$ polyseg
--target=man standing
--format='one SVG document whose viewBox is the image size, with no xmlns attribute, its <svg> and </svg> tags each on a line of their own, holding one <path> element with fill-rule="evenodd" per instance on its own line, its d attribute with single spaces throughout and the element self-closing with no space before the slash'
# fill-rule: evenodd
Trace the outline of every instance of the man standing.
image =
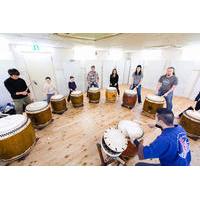
<svg viewBox="0 0 200 200">
<path fill-rule="evenodd" d="M 26 82 L 21 78 L 19 78 L 20 74 L 18 70 L 13 68 L 8 70 L 8 75 L 9 73 L 10 77 L 4 81 L 4 84 L 7 89 L 11 95 L 11 96 L 13 99 L 15 105 L 16 113 L 18 114 L 22 114 L 23 112 L 23 107 L 31 103 L 30 95 L 30 91 L 27 86 Z"/>
<path fill-rule="evenodd" d="M 87 93 L 89 89 L 89 88 L 93 86 L 94 87 L 99 87 L 98 84 L 99 80 L 99 76 L 97 72 L 95 70 L 95 66 L 91 66 L 91 70 L 88 74 L 87 77 L 88 86 Z"/>
<path fill-rule="evenodd" d="M 158 165 L 165 166 L 189 166 L 191 161 L 191 156 L 189 140 L 187 137 L 186 131 L 179 125 L 174 125 L 174 116 L 173 112 L 165 108 L 160 108 L 162 109 L 158 109 L 156 116 L 157 121 L 155 126 L 154 127 L 158 127 L 162 130 L 162 132 L 151 144 L 147 146 L 142 146 L 144 145 L 137 140 L 136 141 L 135 139 L 133 143 L 137 146 L 139 159 L 148 159 L 159 158 L 160 162 L 160 164 L 138 163 L 137 162 L 136 166 L 154 166 Z M 152 125 L 151 128 L 153 128 L 153 127 Z"/>
<path fill-rule="evenodd" d="M 156 92 L 158 96 L 162 96 L 164 97 L 166 101 L 166 105 L 168 110 L 172 110 L 173 104 L 172 106 L 173 94 L 174 90 L 176 87 L 178 83 L 178 80 L 176 76 L 175 75 L 175 69 L 172 67 L 168 67 L 167 70 L 166 74 L 160 77 L 157 87 Z"/>
</svg>

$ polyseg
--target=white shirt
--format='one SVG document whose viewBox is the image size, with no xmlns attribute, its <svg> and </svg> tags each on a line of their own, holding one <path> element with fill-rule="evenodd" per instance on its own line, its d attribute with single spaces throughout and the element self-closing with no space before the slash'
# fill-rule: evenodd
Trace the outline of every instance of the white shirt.
<svg viewBox="0 0 200 200">
<path fill-rule="evenodd" d="M 56 89 L 55 85 L 51 82 L 49 85 L 49 83 L 45 83 L 43 89 L 46 94 L 52 94 L 56 93 Z"/>
</svg>

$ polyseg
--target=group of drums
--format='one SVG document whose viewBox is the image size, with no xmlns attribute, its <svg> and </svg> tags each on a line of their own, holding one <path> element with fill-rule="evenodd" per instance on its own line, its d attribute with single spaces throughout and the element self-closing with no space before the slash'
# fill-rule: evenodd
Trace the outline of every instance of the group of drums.
<svg viewBox="0 0 200 200">
<path fill-rule="evenodd" d="M 40 129 L 46 126 L 52 122 L 52 112 L 54 113 L 61 114 L 67 110 L 66 101 L 64 96 L 59 94 L 60 95 L 54 95 L 51 99 L 51 106 L 45 101 L 34 102 L 26 106 L 26 115 L 11 115 L 0 119 L 0 161 L 7 161 L 19 159 L 28 153 L 32 148 L 36 141 L 36 137 L 34 128 Z M 124 120 L 119 123 L 118 127 L 111 128 L 105 131 L 102 141 L 102 147 L 107 154 L 113 157 L 121 155 L 128 156 L 135 154 L 135 147 L 130 142 L 129 138 L 140 138 L 143 136 L 143 132 L 140 126 L 136 123 Z M 183 126 L 190 136 L 195 136 L 200 138 L 200 113 L 196 111 L 188 110 L 182 116 L 179 123 Z M 147 95 L 143 105 L 143 113 L 150 115 L 155 116 L 157 109 L 163 107 L 165 102 L 163 97 L 161 97 L 154 95 Z M 124 90 L 122 106 L 129 108 L 133 108 L 135 106 L 137 99 L 137 94 L 131 90 Z M 75 91 L 71 93 L 71 102 L 74 107 L 78 107 L 83 106 L 83 93 L 80 91 Z M 93 87 L 88 90 L 89 103 L 99 103 L 100 99 L 100 89 Z M 105 93 L 107 103 L 108 102 L 116 102 L 117 90 L 113 87 L 108 87 Z"/>
</svg>

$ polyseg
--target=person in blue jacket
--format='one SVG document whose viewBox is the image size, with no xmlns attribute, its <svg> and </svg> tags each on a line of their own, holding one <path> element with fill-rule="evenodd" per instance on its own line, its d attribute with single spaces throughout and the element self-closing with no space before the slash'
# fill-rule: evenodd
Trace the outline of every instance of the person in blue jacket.
<svg viewBox="0 0 200 200">
<path fill-rule="evenodd" d="M 167 166 L 189 166 L 191 161 L 190 143 L 185 130 L 179 125 L 175 125 L 174 122 L 174 116 L 173 112 L 165 108 L 160 108 L 162 109 L 158 109 L 156 116 L 156 125 L 153 126 L 159 128 L 163 131 L 162 132 L 150 145 L 145 146 L 137 140 L 134 140 L 133 143 L 137 146 L 138 150 L 138 155 L 140 160 L 145 159 L 150 159 L 157 158 L 160 160 L 160 164 L 153 164 L 141 162 L 137 163 L 136 166 L 152 166 L 156 165 Z"/>
</svg>

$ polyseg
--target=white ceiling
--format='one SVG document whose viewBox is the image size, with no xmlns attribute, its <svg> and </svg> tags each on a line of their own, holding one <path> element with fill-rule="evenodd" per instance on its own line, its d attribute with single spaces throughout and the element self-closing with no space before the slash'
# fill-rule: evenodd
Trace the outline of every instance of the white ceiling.
<svg viewBox="0 0 200 200">
<path fill-rule="evenodd" d="M 24 33 L 26 34 L 20 33 L 22 34 L 0 34 L 4 37 L 8 39 L 10 43 L 17 44 L 25 44 L 29 42 L 33 42 L 44 43 L 50 46 L 64 48 L 71 48 L 78 45 L 93 45 L 99 48 L 105 49 L 110 48 L 121 48 L 128 51 L 146 48 L 159 47 L 182 47 L 187 45 L 196 44 L 200 44 L 200 34 L 194 33 L 189 34 L 187 33 L 126 33 L 118 34 L 108 38 L 97 40 L 99 41 L 93 41 L 82 39 L 78 39 L 62 37 L 54 34 L 48 33 L 44 33 L 32 34 Z"/>
</svg>

